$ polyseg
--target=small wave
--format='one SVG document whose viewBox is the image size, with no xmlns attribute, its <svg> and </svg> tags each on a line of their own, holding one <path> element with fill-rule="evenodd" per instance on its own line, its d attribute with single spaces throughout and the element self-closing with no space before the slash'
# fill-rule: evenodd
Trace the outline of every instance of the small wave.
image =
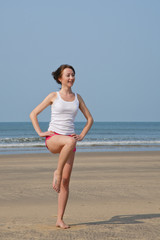
<svg viewBox="0 0 160 240">
<path fill-rule="evenodd" d="M 160 144 L 160 141 L 91 141 L 89 142 L 78 142 L 78 144 L 76 145 L 83 146 L 120 146 L 118 145 L 123 146 L 130 146 L 145 145 L 155 145 Z"/>
<path fill-rule="evenodd" d="M 160 141 L 149 141 L 151 140 L 145 141 L 140 141 L 136 140 L 138 141 L 87 141 L 77 142 L 77 146 L 82 147 L 91 147 L 98 146 L 96 147 L 105 146 L 127 146 L 156 146 L 160 145 Z M 41 147 L 45 147 L 45 144 L 44 139 L 40 141 L 36 141 L 36 138 L 32 139 L 32 141 L 24 141 L 24 137 L 23 139 L 23 142 L 17 141 L 16 143 L 15 141 L 11 142 L 12 141 L 6 142 L 8 141 L 2 142 L 0 144 L 0 148 L 32 148 Z"/>
<path fill-rule="evenodd" d="M 37 147 L 44 147 L 45 145 L 45 143 L 41 143 L 37 142 L 38 143 L 17 143 L 19 144 L 15 143 L 4 144 L 0 144 L 0 148 L 31 148 L 34 147 L 32 148 Z"/>
<path fill-rule="evenodd" d="M 6 144 L 15 143 L 30 143 L 39 142 L 43 142 L 44 140 L 43 138 L 37 137 L 32 137 L 26 138 L 28 137 L 20 137 L 22 138 L 16 137 L 18 138 L 0 138 L 0 143 L 4 144 L 8 143 Z"/>
</svg>

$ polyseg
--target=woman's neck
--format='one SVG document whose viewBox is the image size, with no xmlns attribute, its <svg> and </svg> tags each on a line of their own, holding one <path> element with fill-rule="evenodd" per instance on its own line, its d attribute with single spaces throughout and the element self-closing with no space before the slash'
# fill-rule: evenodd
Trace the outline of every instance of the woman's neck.
<svg viewBox="0 0 160 240">
<path fill-rule="evenodd" d="M 72 89 L 67 87 L 62 86 L 60 92 L 63 94 L 67 95 L 72 93 Z"/>
</svg>

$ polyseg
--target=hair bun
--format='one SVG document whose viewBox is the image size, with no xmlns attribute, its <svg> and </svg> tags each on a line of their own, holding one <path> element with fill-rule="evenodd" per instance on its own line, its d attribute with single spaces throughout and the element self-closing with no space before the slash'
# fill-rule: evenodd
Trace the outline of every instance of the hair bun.
<svg viewBox="0 0 160 240">
<path fill-rule="evenodd" d="M 71 71 L 73 71 L 75 75 L 75 70 L 74 69 L 71 65 L 65 64 L 63 65 L 62 65 L 55 71 L 51 73 L 51 74 L 58 84 L 62 84 L 61 83 L 59 80 L 59 79 L 62 75 L 62 73 L 65 68 L 69 68 L 73 70 Z"/>
</svg>

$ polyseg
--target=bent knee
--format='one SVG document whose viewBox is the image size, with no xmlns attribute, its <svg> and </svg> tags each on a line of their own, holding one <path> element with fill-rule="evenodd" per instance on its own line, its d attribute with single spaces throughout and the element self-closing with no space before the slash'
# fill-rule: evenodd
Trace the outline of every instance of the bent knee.
<svg viewBox="0 0 160 240">
<path fill-rule="evenodd" d="M 69 137 L 67 141 L 67 145 L 68 145 L 73 148 L 75 148 L 76 144 L 76 140 L 72 137 Z"/>
</svg>

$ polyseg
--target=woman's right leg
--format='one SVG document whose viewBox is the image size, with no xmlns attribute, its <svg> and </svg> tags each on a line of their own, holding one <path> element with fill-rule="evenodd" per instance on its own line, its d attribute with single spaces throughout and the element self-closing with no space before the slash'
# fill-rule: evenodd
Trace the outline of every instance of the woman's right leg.
<svg viewBox="0 0 160 240">
<path fill-rule="evenodd" d="M 69 194 L 69 186 L 70 178 L 72 170 L 74 160 L 75 152 L 72 151 L 64 167 L 62 177 L 61 186 L 61 190 L 59 194 L 58 195 L 58 212 L 56 226 L 63 228 L 69 228 L 69 226 L 64 223 L 63 218 Z"/>
<path fill-rule="evenodd" d="M 60 188 L 62 176 L 63 169 L 65 164 L 66 163 L 71 152 L 73 152 L 74 149 L 76 144 L 76 140 L 72 137 L 59 135 L 55 135 L 46 141 L 49 150 L 53 153 L 60 153 L 59 156 L 58 164 L 57 169 L 54 173 L 53 184 L 53 188 L 58 192 L 60 192 Z"/>
</svg>

